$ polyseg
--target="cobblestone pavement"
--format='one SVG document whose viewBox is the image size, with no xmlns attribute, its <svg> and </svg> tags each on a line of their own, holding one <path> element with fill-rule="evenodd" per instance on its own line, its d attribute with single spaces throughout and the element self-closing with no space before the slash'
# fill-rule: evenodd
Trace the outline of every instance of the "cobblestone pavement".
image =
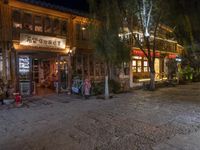
<svg viewBox="0 0 200 150">
<path fill-rule="evenodd" d="M 63 95 L 52 95 L 44 97 L 34 97 L 27 102 L 20 108 L 6 108 L 0 109 L 0 150 L 149 150 L 153 149 L 158 150 L 162 149 L 166 150 L 181 149 L 194 150 L 199 148 L 200 128 L 200 82 L 187 85 L 183 85 L 171 88 L 165 88 L 152 92 L 139 90 L 124 94 L 116 95 L 113 99 L 109 100 L 94 99 L 84 100 L 74 96 L 70 97 Z"/>
</svg>

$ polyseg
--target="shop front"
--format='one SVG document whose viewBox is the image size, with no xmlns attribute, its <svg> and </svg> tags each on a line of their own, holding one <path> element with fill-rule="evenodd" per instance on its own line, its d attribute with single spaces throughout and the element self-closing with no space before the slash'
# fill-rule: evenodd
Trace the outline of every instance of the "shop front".
<svg viewBox="0 0 200 150">
<path fill-rule="evenodd" d="M 71 66 L 70 57 L 66 51 L 66 39 L 64 38 L 51 37 L 47 36 L 29 34 L 21 33 L 20 36 L 20 41 L 18 45 L 14 44 L 17 55 L 17 61 L 18 85 L 18 89 L 22 95 L 26 96 L 29 95 L 44 95 L 53 93 L 57 93 L 69 90 L 70 86 L 70 64 Z"/>
<path fill-rule="evenodd" d="M 148 64 L 148 60 L 147 59 L 141 50 L 137 49 L 133 49 L 132 52 L 131 67 L 131 71 L 132 81 L 135 82 L 140 82 L 147 81 L 150 79 L 149 75 L 150 69 Z M 177 56 L 177 54 L 169 53 L 156 52 L 155 55 L 155 65 L 154 63 L 155 69 L 155 80 L 162 80 L 166 78 L 167 74 L 167 70 L 166 61 L 168 61 L 168 59 L 175 59 Z M 151 55 L 153 55 L 152 52 Z"/>
</svg>

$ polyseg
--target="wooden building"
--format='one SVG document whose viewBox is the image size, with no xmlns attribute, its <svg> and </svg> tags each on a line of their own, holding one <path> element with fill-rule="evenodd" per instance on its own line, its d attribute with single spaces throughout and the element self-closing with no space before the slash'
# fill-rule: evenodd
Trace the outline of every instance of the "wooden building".
<svg viewBox="0 0 200 150">
<path fill-rule="evenodd" d="M 175 62 L 174 66 L 181 62 L 177 62 L 176 60 L 181 60 L 179 59 L 183 51 L 183 47 L 182 46 L 178 44 L 174 37 L 173 30 L 170 28 L 164 25 L 160 25 L 158 29 L 158 34 L 156 38 L 156 42 L 155 63 L 155 74 L 156 72 L 155 79 L 157 81 L 167 79 L 168 73 L 168 71 L 170 66 L 167 65 L 169 61 L 173 61 Z M 149 81 L 150 79 L 150 70 L 148 65 L 148 61 L 144 54 L 137 45 L 137 44 L 131 34 L 127 32 L 128 33 L 122 34 L 120 34 L 121 39 L 125 41 L 130 48 L 131 50 L 130 55 L 131 53 L 131 61 L 129 66 L 129 71 L 125 72 L 126 75 L 124 77 L 128 79 L 131 87 L 139 85 L 143 82 Z M 143 41 L 144 41 L 142 32 L 136 30 L 133 34 L 143 43 Z M 153 46 L 153 43 L 150 43 L 150 46 Z M 151 53 L 152 57 L 153 55 L 153 50 Z M 151 37 L 152 39 L 155 37 Z"/>
<path fill-rule="evenodd" d="M 22 95 L 43 94 L 55 92 L 71 91 L 72 82 L 75 77 L 83 80 L 85 76 L 89 76 L 93 80 L 97 81 L 103 79 L 105 70 L 104 69 L 104 63 L 96 58 L 95 59 L 93 51 L 90 41 L 90 37 L 88 29 L 88 24 L 89 20 L 86 14 L 83 14 L 63 7 L 40 1 L 30 0 L 1 0 L 0 3 L 0 77 L 5 83 L 13 85 L 17 91 L 21 92 Z M 159 76 L 156 77 L 161 78 L 160 74 L 165 73 L 165 61 L 167 58 L 171 58 L 175 59 L 183 48 L 175 41 L 170 39 L 170 34 L 172 31 L 168 27 L 162 26 L 159 33 L 159 38 L 157 38 L 156 64 L 156 72 Z M 132 37 L 128 35 L 122 35 L 126 40 L 131 49 L 131 62 L 125 64 L 126 67 L 125 76 L 130 82 L 130 86 L 139 80 L 149 78 L 149 70 L 147 61 L 142 52 L 137 47 Z M 135 33 L 142 40 L 141 34 L 137 30 Z"/>
<path fill-rule="evenodd" d="M 62 7 L 39 1 L 39 2 L 31 0 L 4 0 L 0 2 L 0 34 L 1 47 L 0 68 L 0 77 L 5 82 L 12 83 L 16 90 L 21 92 L 22 95 L 26 95 L 55 92 L 66 91 L 71 89 L 72 79 L 75 76 L 83 79 L 86 75 L 95 80 L 101 79 L 104 73 L 103 64 L 94 58 L 90 42 L 88 28 L 88 20 L 84 14 Z"/>
</svg>

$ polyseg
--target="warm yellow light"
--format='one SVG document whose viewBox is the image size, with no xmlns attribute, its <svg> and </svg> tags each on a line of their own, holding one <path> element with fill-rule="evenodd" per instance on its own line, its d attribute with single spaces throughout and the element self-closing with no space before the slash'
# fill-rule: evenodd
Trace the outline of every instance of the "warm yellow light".
<svg viewBox="0 0 200 150">
<path fill-rule="evenodd" d="M 84 27 L 80 28 L 83 30 L 86 30 L 86 28 Z"/>
</svg>

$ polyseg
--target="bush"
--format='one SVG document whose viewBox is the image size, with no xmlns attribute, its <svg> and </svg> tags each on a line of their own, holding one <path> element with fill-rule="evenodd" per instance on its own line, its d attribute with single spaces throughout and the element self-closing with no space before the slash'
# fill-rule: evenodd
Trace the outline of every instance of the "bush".
<svg viewBox="0 0 200 150">
<path fill-rule="evenodd" d="M 191 81 L 195 82 L 199 82 L 200 80 L 200 71 L 195 71 L 193 74 L 193 80 Z"/>
<path fill-rule="evenodd" d="M 115 93 L 120 93 L 121 91 L 121 86 L 120 82 L 119 82 L 115 80 L 110 80 L 109 83 L 109 88 L 110 92 L 114 93 L 117 94 Z"/>
<path fill-rule="evenodd" d="M 100 95 L 104 93 L 104 83 L 102 82 L 94 83 L 93 81 L 91 88 L 91 95 Z"/>
<path fill-rule="evenodd" d="M 99 95 L 104 94 L 104 90 L 105 84 L 104 82 L 99 82 L 97 83 L 93 82 L 92 84 L 91 91 L 91 95 Z M 114 94 L 119 93 L 121 92 L 121 87 L 120 82 L 118 82 L 114 80 L 109 80 L 109 92 L 112 93 L 116 93 Z"/>
</svg>

